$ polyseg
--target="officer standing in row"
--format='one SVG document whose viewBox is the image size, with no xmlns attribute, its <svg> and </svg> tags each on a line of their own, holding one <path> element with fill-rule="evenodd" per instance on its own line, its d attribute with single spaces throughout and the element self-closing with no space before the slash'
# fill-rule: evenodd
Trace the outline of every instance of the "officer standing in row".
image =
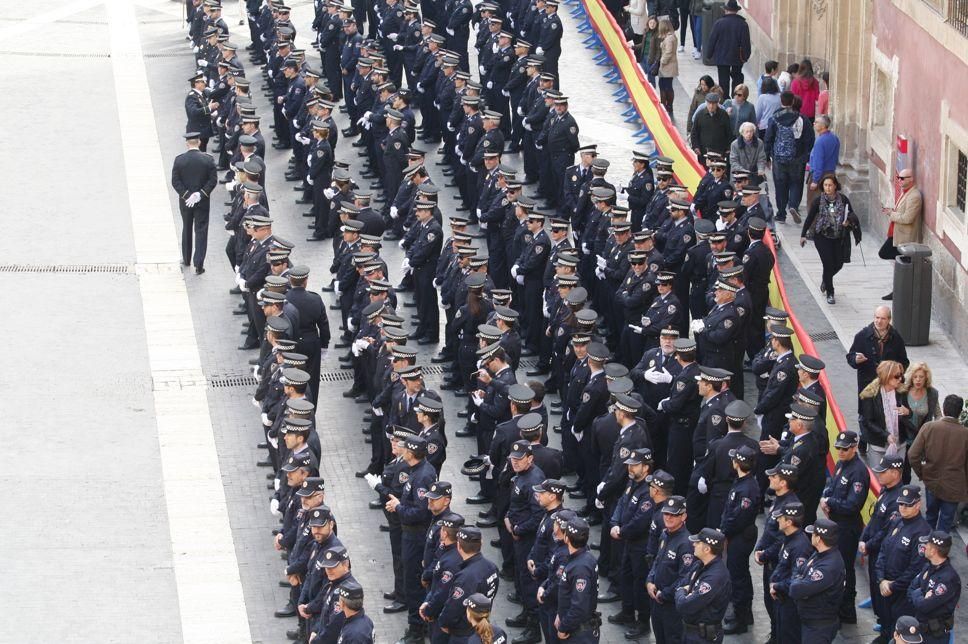
<svg viewBox="0 0 968 644">
<path fill-rule="evenodd" d="M 683 644 L 699 644 L 703 642 L 714 642 L 718 644 L 723 641 L 722 621 L 732 593 L 730 577 L 722 558 L 726 543 L 726 538 L 723 533 L 712 528 L 704 528 L 697 534 L 688 536 L 693 545 L 693 554 L 698 563 L 675 593 L 675 604 L 684 625 Z"/>
<path fill-rule="evenodd" d="M 576 516 L 564 529 L 564 543 L 568 546 L 569 557 L 558 586 L 558 611 L 554 624 L 559 639 L 568 640 L 577 644 L 595 644 L 599 641 L 601 620 L 596 613 L 598 590 L 598 569 L 596 559 L 588 548 L 589 526 L 585 520 Z"/>
<path fill-rule="evenodd" d="M 651 600 L 651 610 L 652 628 L 657 644 L 674 644 L 683 640 L 683 622 L 676 608 L 676 593 L 680 583 L 694 563 L 694 549 L 690 544 L 689 535 L 685 527 L 687 517 L 685 499 L 681 496 L 671 496 L 662 505 L 660 511 L 664 528 L 660 534 L 656 553 L 647 581 L 647 591 Z"/>
<path fill-rule="evenodd" d="M 772 617 L 776 624 L 776 635 L 772 636 L 774 641 L 794 644 L 801 639 L 801 626 L 795 603 L 789 596 L 789 588 L 793 573 L 798 567 L 803 565 L 814 552 L 809 537 L 803 530 L 804 510 L 802 504 L 796 501 L 785 504 L 780 511 L 776 520 L 779 531 L 782 535 L 782 544 L 780 548 L 776 567 L 769 580 L 768 594 L 774 600 L 774 609 Z"/>
<path fill-rule="evenodd" d="M 876 563 L 880 549 L 880 545 L 886 535 L 887 524 L 897 512 L 897 499 L 902 489 L 902 474 L 904 459 L 899 456 L 883 456 L 879 463 L 870 466 L 882 488 L 875 502 L 872 514 L 863 530 L 857 549 L 867 562 L 868 580 L 871 605 L 879 620 L 884 611 L 879 609 L 878 604 L 884 600 L 880 595 L 876 576 Z M 878 621 L 882 632 L 889 630 L 889 624 L 883 624 Z"/>
<path fill-rule="evenodd" d="M 801 625 L 801 641 L 813 644 L 831 644 L 840 628 L 839 612 L 842 599 L 844 582 L 846 575 L 843 559 L 837 549 L 838 531 L 837 523 L 821 518 L 805 529 L 811 537 L 811 544 L 816 552 L 794 571 L 789 587 L 789 596 L 795 602 Z"/>
<path fill-rule="evenodd" d="M 949 555 L 952 544 L 952 538 L 946 531 L 935 531 L 920 537 L 920 543 L 924 548 L 924 557 L 927 561 L 927 567 L 912 581 L 908 594 L 913 616 L 918 622 L 926 644 L 946 644 L 949 640 L 954 622 L 954 613 L 961 594 L 961 580 L 951 563 Z"/>
<path fill-rule="evenodd" d="M 726 564 L 733 592 L 730 597 L 733 609 L 732 619 L 726 618 L 722 628 L 728 634 L 745 633 L 753 621 L 752 607 L 753 587 L 749 564 L 749 557 L 753 550 L 757 539 L 756 519 L 759 513 L 761 504 L 761 494 L 754 475 L 757 451 L 752 446 L 741 446 L 729 452 L 737 476 L 728 495 L 722 516 L 720 531 L 727 539 L 728 547 Z"/>
</svg>

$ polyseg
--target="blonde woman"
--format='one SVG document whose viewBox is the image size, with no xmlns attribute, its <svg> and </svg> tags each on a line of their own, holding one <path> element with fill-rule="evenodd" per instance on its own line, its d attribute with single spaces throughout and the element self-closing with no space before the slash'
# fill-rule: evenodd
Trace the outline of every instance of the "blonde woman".
<svg viewBox="0 0 968 644">
<path fill-rule="evenodd" d="M 658 35 L 660 46 L 660 55 L 657 75 L 658 79 L 660 101 L 670 116 L 673 116 L 674 91 L 673 82 L 678 75 L 678 65 L 677 54 L 678 40 L 671 22 L 665 19 L 660 19 Z"/>
<path fill-rule="evenodd" d="M 887 360 L 880 362 L 876 370 L 876 378 L 861 391 L 859 398 L 859 409 L 861 437 L 868 444 L 867 459 L 868 463 L 878 463 L 883 456 L 905 455 L 908 438 L 914 433 L 911 424 L 911 413 L 904 385 L 904 366 L 898 362 Z"/>
<path fill-rule="evenodd" d="M 908 404 L 911 413 L 910 422 L 912 432 L 908 435 L 905 449 L 909 449 L 911 444 L 924 424 L 937 419 L 941 417 L 939 401 L 939 392 L 932 385 L 932 371 L 925 362 L 915 362 L 909 366 L 904 379 Z M 902 475 L 904 484 L 911 483 L 911 466 L 905 453 L 904 469 Z"/>
<path fill-rule="evenodd" d="M 467 644 L 506 644 L 508 640 L 504 631 L 491 623 L 489 619 L 492 603 L 491 599 L 480 593 L 475 593 L 463 601 L 466 608 L 466 617 L 474 632 L 465 640 Z"/>
</svg>

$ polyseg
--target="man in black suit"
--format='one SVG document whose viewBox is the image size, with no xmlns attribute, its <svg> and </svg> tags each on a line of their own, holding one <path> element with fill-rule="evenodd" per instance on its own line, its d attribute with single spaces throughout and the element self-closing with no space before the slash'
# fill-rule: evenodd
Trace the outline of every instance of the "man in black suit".
<svg viewBox="0 0 968 644">
<path fill-rule="evenodd" d="M 309 267 L 304 265 L 295 265 L 288 272 L 290 287 L 286 294 L 286 300 L 298 310 L 300 323 L 299 338 L 296 349 L 307 356 L 306 370 L 310 373 L 310 383 L 318 383 L 322 350 L 328 348 L 331 334 L 325 305 L 318 294 L 306 289 L 309 276 Z M 312 388 L 309 397 L 312 402 L 317 403 L 317 394 Z"/>
<path fill-rule="evenodd" d="M 210 195 L 217 183 L 217 175 L 215 161 L 211 156 L 200 150 L 201 135 L 195 131 L 184 134 L 188 150 L 176 157 L 172 167 L 171 183 L 179 198 L 179 209 L 183 221 L 182 242 L 182 266 L 188 266 L 190 262 L 194 265 L 196 274 L 204 274 L 204 260 L 206 255 L 210 204 Z M 193 229 L 195 238 L 195 252 L 192 256 L 193 240 Z"/>
</svg>

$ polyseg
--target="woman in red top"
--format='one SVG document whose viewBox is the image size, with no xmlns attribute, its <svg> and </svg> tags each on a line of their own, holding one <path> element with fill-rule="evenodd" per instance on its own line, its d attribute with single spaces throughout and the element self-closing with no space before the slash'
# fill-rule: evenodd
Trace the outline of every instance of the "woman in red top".
<svg viewBox="0 0 968 644">
<path fill-rule="evenodd" d="M 819 83 L 815 77 L 812 63 L 809 59 L 805 59 L 800 63 L 797 77 L 793 81 L 791 87 L 792 93 L 801 98 L 802 106 L 800 111 L 802 116 L 806 118 L 812 123 L 816 115 L 816 107 L 820 92 Z"/>
</svg>

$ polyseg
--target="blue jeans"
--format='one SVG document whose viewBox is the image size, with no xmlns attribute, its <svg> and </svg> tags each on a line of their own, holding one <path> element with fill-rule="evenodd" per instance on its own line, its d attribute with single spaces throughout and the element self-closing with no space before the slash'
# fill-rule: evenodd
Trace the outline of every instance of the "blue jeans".
<svg viewBox="0 0 968 644">
<path fill-rule="evenodd" d="M 774 160 L 772 169 L 776 192 L 776 219 L 782 221 L 786 219 L 786 207 L 799 208 L 802 197 L 804 182 L 804 166 L 801 162 L 783 163 Z"/>
<path fill-rule="evenodd" d="M 926 489 L 926 499 L 927 503 L 926 516 L 926 520 L 933 530 L 941 530 L 949 532 L 953 529 L 958 503 L 943 500 L 930 491 L 930 489 Z"/>
<path fill-rule="evenodd" d="M 696 49 L 701 52 L 702 50 L 702 15 L 691 15 L 691 27 L 693 42 Z"/>
</svg>

